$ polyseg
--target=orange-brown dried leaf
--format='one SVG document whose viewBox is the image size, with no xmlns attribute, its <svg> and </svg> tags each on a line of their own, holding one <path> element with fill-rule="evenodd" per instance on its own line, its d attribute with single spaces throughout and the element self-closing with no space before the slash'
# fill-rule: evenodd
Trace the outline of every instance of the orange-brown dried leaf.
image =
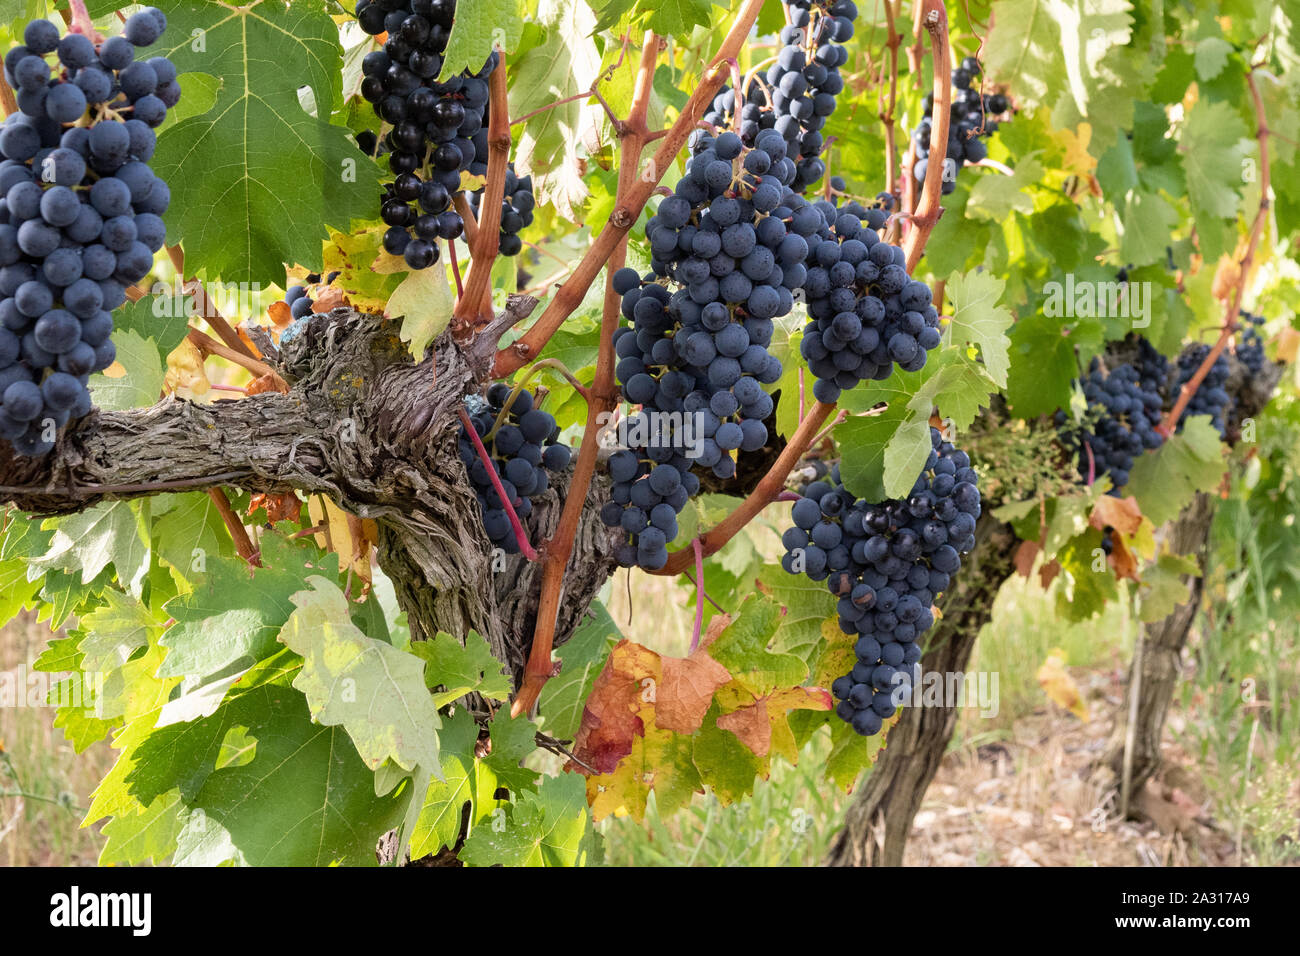
<svg viewBox="0 0 1300 956">
<path fill-rule="evenodd" d="M 692 734 L 699 730 L 716 691 L 731 680 L 731 675 L 725 667 L 709 656 L 706 649 L 701 647 L 686 658 L 661 657 L 662 677 L 656 695 L 656 708 L 655 723 L 661 728 L 685 734 Z"/>
<path fill-rule="evenodd" d="M 1036 541 L 1022 541 L 1016 551 L 1013 559 L 1017 572 L 1026 579 L 1030 576 L 1036 559 L 1041 549 L 1040 543 Z"/>
<path fill-rule="evenodd" d="M 276 392 L 287 394 L 287 383 L 275 373 L 269 373 L 253 379 L 245 389 L 246 394 L 250 396 L 267 392 Z"/>
<path fill-rule="evenodd" d="M 1119 498 L 1109 495 L 1103 495 L 1096 502 L 1090 516 L 1090 525 L 1099 530 L 1103 530 L 1108 526 L 1125 535 L 1134 535 L 1141 525 L 1142 515 L 1136 498 L 1132 497 Z"/>
<path fill-rule="evenodd" d="M 795 709 L 812 710 L 830 710 L 832 705 L 831 695 L 823 688 L 795 687 L 775 691 L 718 718 L 718 726 L 735 734 L 742 744 L 760 758 L 774 751 L 789 760 L 797 756 L 795 742 L 788 723 L 788 712 Z"/>
<path fill-rule="evenodd" d="M 655 699 L 662 676 L 661 659 L 657 653 L 624 638 L 612 650 L 587 699 L 572 750 L 580 762 L 602 774 L 612 773 L 621 759 L 631 753 L 635 737 L 644 736 L 647 719 L 653 716 Z"/>
<path fill-rule="evenodd" d="M 301 501 L 294 492 L 285 492 L 276 494 L 256 493 L 251 496 L 248 511 L 250 515 L 260 508 L 265 508 L 269 520 L 273 523 L 286 520 L 297 521 L 300 515 Z"/>
<path fill-rule="evenodd" d="M 268 315 L 276 329 L 281 330 L 288 326 L 293 320 L 290 305 L 283 301 L 275 301 L 268 308 Z"/>
<path fill-rule="evenodd" d="M 1140 582 L 1140 577 L 1138 573 L 1138 560 L 1136 555 L 1128 546 L 1126 539 L 1121 534 L 1113 534 L 1112 539 L 1112 549 L 1109 559 L 1110 565 L 1115 574 L 1117 579 L 1121 580 L 1125 578 Z"/>
<path fill-rule="evenodd" d="M 333 309 L 347 304 L 346 296 L 341 289 L 330 287 L 321 287 L 313 299 L 313 311 L 320 313 L 326 313 Z"/>
<path fill-rule="evenodd" d="M 1046 590 L 1061 571 L 1061 564 L 1056 559 L 1043 564 L 1039 570 L 1039 578 L 1041 587 Z"/>
</svg>

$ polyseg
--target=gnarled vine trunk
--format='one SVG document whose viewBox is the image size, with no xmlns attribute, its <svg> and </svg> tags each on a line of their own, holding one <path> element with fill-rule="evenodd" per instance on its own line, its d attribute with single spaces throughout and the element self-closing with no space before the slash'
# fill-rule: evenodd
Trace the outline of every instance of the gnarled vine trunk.
<svg viewBox="0 0 1300 956">
<path fill-rule="evenodd" d="M 1201 604 L 1206 549 L 1214 511 L 1210 495 L 1201 492 L 1169 527 L 1168 542 L 1174 553 L 1192 557 L 1202 572 L 1182 578 L 1189 586 L 1188 599 L 1163 620 L 1146 624 L 1141 654 L 1131 662 L 1123 698 L 1114 713 L 1113 729 L 1105 751 L 1093 767 L 1092 778 L 1102 789 L 1104 806 L 1107 793 L 1113 798 L 1113 806 L 1119 807 L 1133 692 L 1137 692 L 1137 709 L 1134 722 L 1129 791 L 1131 796 L 1139 793 L 1160 764 L 1160 741 L 1167 712 L 1181 672 L 1181 653 Z"/>
<path fill-rule="evenodd" d="M 169 397 L 150 407 L 120 412 L 95 412 L 69 427 L 52 454 L 35 460 L 12 455 L 0 461 L 0 496 L 26 512 L 72 514 L 108 500 L 229 485 L 262 492 L 296 491 L 326 495 L 346 511 L 377 522 L 379 566 L 391 578 L 415 639 L 426 639 L 440 630 L 459 635 L 476 629 L 515 673 L 522 671 L 534 622 L 540 563 L 494 551 L 479 521 L 478 508 L 457 450 L 461 404 L 487 377 L 501 331 L 528 314 L 536 300 L 516 295 L 503 314 L 466 345 L 444 333 L 423 362 L 413 362 L 392 324 L 346 308 L 310 318 L 276 350 L 264 339 L 265 358 L 291 386 L 287 394 L 268 393 L 202 405 Z M 598 520 L 606 486 L 593 482 L 568 573 L 555 643 L 568 638 L 613 567 L 613 542 Z M 569 478 L 565 473 L 537 502 L 527 523 L 532 543 L 539 548 L 556 527 Z"/>
</svg>

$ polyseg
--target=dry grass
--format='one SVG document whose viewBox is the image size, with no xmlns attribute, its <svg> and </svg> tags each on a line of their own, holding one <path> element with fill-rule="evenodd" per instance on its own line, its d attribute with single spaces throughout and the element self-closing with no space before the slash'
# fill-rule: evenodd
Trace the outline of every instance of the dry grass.
<svg viewBox="0 0 1300 956">
<path fill-rule="evenodd" d="M 92 791 L 114 761 L 114 755 L 106 741 L 96 744 L 78 756 L 60 730 L 53 728 L 53 708 L 0 707 L 0 742 L 5 754 L 0 760 L 0 793 L 9 794 L 20 790 L 24 795 L 0 796 L 0 864 L 10 866 L 95 865 L 102 842 L 98 826 L 82 829 L 80 825 Z M 47 626 L 37 622 L 34 614 L 24 613 L 0 630 L 0 670 L 25 676 L 52 636 Z"/>
</svg>

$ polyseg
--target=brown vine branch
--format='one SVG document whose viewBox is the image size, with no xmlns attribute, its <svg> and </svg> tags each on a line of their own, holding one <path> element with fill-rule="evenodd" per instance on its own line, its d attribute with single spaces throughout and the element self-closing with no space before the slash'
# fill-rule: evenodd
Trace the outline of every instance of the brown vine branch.
<svg viewBox="0 0 1300 956">
<path fill-rule="evenodd" d="M 880 112 L 880 118 L 885 127 L 886 148 L 886 189 L 897 197 L 895 164 L 896 158 L 896 126 L 895 119 L 898 73 L 898 53 L 903 35 L 896 30 L 897 7 L 901 7 L 901 0 L 883 0 L 887 24 L 888 37 L 886 43 L 889 54 L 889 89 L 887 106 Z"/>
<path fill-rule="evenodd" d="M 216 355 L 242 367 L 259 376 L 273 375 L 278 379 L 278 375 L 271 366 L 260 360 L 251 358 L 247 354 L 230 348 L 197 329 L 191 329 L 187 335 L 188 340 L 195 345 L 204 356 Z"/>
<path fill-rule="evenodd" d="M 499 250 L 501 211 L 511 141 L 509 127 L 506 67 L 503 51 L 497 50 L 500 61 L 489 77 L 490 111 L 488 138 L 489 153 L 486 179 L 474 241 L 471 245 L 471 262 L 465 281 L 465 291 L 456 304 L 454 318 L 462 323 L 481 324 L 493 318 L 491 303 L 491 271 Z"/>
<path fill-rule="evenodd" d="M 941 0 L 924 0 L 917 21 L 929 34 L 933 57 L 933 86 L 932 125 L 927 170 L 919 205 L 912 215 L 910 228 L 905 242 L 906 266 L 909 273 L 914 271 L 930 235 L 942 212 L 940 201 L 945 170 L 950 116 L 951 92 L 950 80 L 951 63 L 946 12 Z M 920 43 L 919 26 L 916 42 Z"/>
<path fill-rule="evenodd" d="M 234 511 L 223 489 L 219 488 L 209 488 L 208 493 L 227 527 L 238 554 L 250 565 L 260 566 L 261 562 L 257 549 L 251 541 L 246 527 Z"/>
<path fill-rule="evenodd" d="M 511 708 L 512 715 L 531 711 L 554 668 L 551 657 L 565 574 L 590 484 L 595 472 L 599 443 L 597 436 L 604 417 L 617 405 L 618 392 L 614 376 L 615 357 L 612 337 L 619 324 L 621 298 L 613 288 L 613 275 L 626 261 L 626 232 L 623 232 L 609 257 L 599 350 L 594 380 L 588 395 L 588 410 L 584 433 L 568 495 L 557 530 L 547 544 L 535 629 L 523 680 Z M 622 197 L 631 186 L 647 136 L 646 119 L 659 47 L 658 37 L 646 32 L 625 135 L 621 138 L 618 195 Z"/>
<path fill-rule="evenodd" d="M 1231 295 L 1228 297 L 1220 335 L 1190 380 L 1183 385 L 1173 406 L 1156 430 L 1166 438 L 1173 434 L 1186 407 L 1231 339 L 1238 326 L 1238 317 L 1255 255 L 1265 226 L 1270 205 L 1271 171 L 1267 140 L 1270 135 L 1264 106 L 1256 81 L 1256 69 L 1251 69 L 1246 77 L 1257 121 L 1257 138 L 1260 151 L 1260 196 L 1258 208 L 1253 219 L 1246 248 L 1238 264 L 1239 273 Z"/>
<path fill-rule="evenodd" d="M 532 327 L 519 340 L 498 351 L 493 373 L 496 378 L 505 377 L 531 360 L 582 301 L 594 280 L 636 221 L 642 209 L 729 74 L 728 61 L 736 57 L 759 14 L 763 0 L 746 0 L 730 30 L 710 64 L 707 72 L 657 150 L 628 190 L 618 196 L 608 222 L 569 278 L 561 287 Z M 639 167 L 639 156 L 632 161 Z"/>
</svg>

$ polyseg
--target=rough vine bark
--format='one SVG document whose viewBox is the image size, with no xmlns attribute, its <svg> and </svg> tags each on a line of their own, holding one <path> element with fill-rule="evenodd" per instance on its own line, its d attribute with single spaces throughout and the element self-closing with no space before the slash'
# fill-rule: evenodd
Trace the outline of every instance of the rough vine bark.
<svg viewBox="0 0 1300 956">
<path fill-rule="evenodd" d="M 900 865 L 912 823 L 954 732 L 958 713 L 953 707 L 903 707 L 900 720 L 889 732 L 887 744 L 849 806 L 843 826 L 831 846 L 825 862 L 832 866 Z M 944 674 L 966 671 L 978 632 L 991 616 L 993 601 L 1001 585 L 1014 571 L 1013 558 L 1018 542 L 1012 529 L 985 512 L 977 522 L 976 545 L 948 595 L 940 603 L 943 615 L 934 628 L 922 660 L 923 671 Z"/>
<path fill-rule="evenodd" d="M 537 568 L 518 555 L 495 559 L 456 449 L 461 401 L 487 378 L 500 332 L 529 313 L 535 300 L 515 296 L 504 313 L 467 344 L 442 335 L 425 361 L 413 363 L 393 325 L 345 308 L 312 318 L 278 350 L 265 348 L 266 358 L 291 386 L 288 394 L 271 393 L 201 405 L 169 397 L 146 409 L 93 413 L 69 428 L 52 454 L 40 459 L 0 457 L 0 500 L 36 514 L 68 514 L 109 500 L 230 485 L 255 491 L 323 493 L 354 515 L 374 519 L 379 527 L 378 557 L 418 640 L 442 630 L 458 635 L 476 629 L 517 673 L 522 666 L 535 612 Z M 556 643 L 568 637 L 613 567 L 612 546 L 597 517 L 605 487 L 598 483 L 591 490 L 568 578 Z M 535 545 L 553 532 L 568 480 L 562 479 L 540 500 L 528 524 Z"/>
<path fill-rule="evenodd" d="M 1114 805 L 1119 806 L 1118 794 L 1122 783 L 1125 746 L 1128 733 L 1131 696 L 1136 685 L 1138 694 L 1130 784 L 1130 805 L 1160 764 L 1160 741 L 1167 712 L 1181 672 L 1181 653 L 1201 604 L 1206 549 L 1214 511 L 1209 494 L 1200 493 L 1169 527 L 1167 540 L 1174 553 L 1187 555 L 1195 560 L 1202 572 L 1182 577 L 1189 586 L 1189 598 L 1163 620 L 1146 624 L 1141 657 L 1131 662 L 1122 700 L 1114 711 L 1113 729 L 1103 755 L 1093 767 L 1092 778 L 1102 789 L 1104 806 L 1106 793 L 1114 796 Z M 1139 670 L 1141 678 L 1135 683 L 1135 675 Z"/>
</svg>

